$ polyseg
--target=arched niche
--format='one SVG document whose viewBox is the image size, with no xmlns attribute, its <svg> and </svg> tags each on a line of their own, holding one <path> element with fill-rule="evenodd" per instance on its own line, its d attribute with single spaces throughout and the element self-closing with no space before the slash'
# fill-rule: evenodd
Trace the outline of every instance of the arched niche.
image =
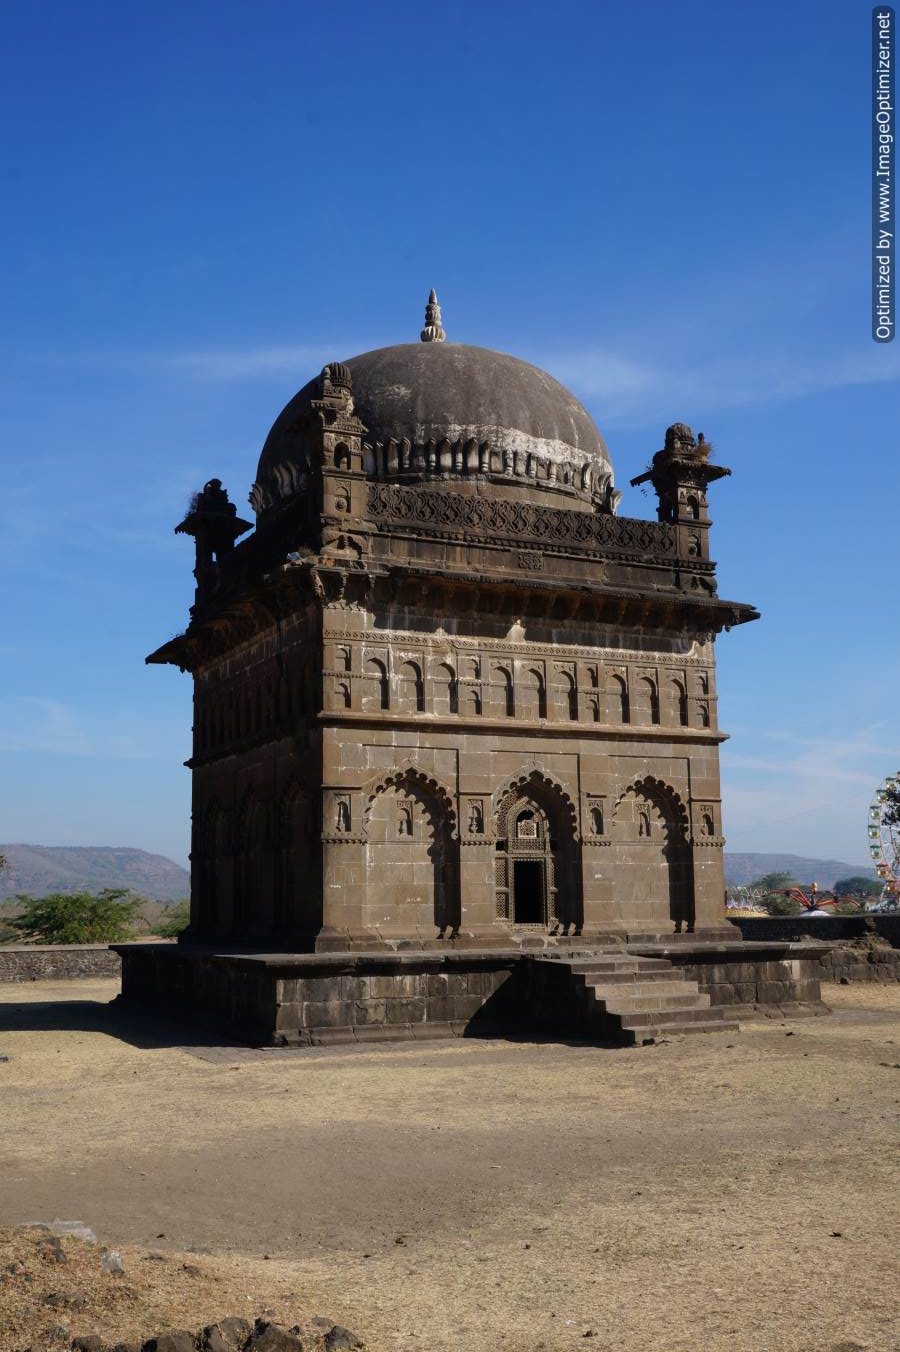
<svg viewBox="0 0 900 1352">
<path fill-rule="evenodd" d="M 644 929 L 664 933 L 693 928 L 693 868 L 686 814 L 682 802 L 674 790 L 657 780 L 646 778 L 631 785 L 619 798 L 615 806 L 610 833 L 613 844 L 613 865 L 616 882 L 616 899 L 626 920 Z"/>
<path fill-rule="evenodd" d="M 448 805 L 433 787 L 410 772 L 378 787 L 369 804 L 365 825 L 365 925 L 389 933 L 450 936 L 459 927 L 459 886 L 458 847 Z"/>
<path fill-rule="evenodd" d="M 456 673 L 453 667 L 447 662 L 439 662 L 434 668 L 432 674 L 432 711 L 437 715 L 457 714 L 459 710 L 458 683 Z"/>
<path fill-rule="evenodd" d="M 424 708 L 424 684 L 421 666 L 413 660 L 407 660 L 400 664 L 396 677 L 396 709 L 401 712 L 422 712 Z"/>
</svg>

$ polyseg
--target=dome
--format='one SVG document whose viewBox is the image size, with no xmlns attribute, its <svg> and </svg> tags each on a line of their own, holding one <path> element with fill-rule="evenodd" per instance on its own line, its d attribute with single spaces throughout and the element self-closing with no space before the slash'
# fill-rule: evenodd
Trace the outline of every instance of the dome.
<svg viewBox="0 0 900 1352">
<path fill-rule="evenodd" d="M 477 479 L 505 496 L 552 499 L 560 507 L 611 507 L 612 471 L 607 448 L 592 418 L 570 391 L 545 372 L 517 358 L 488 349 L 456 343 L 429 340 L 373 350 L 341 362 L 343 384 L 349 371 L 354 411 L 368 431 L 364 438 L 366 471 L 373 480 L 403 482 L 430 480 L 450 490 L 462 479 Z M 303 489 L 310 469 L 303 419 L 311 400 L 320 396 L 321 384 L 319 377 L 301 389 L 278 417 L 263 447 L 251 500 L 261 516 L 274 503 Z"/>
</svg>

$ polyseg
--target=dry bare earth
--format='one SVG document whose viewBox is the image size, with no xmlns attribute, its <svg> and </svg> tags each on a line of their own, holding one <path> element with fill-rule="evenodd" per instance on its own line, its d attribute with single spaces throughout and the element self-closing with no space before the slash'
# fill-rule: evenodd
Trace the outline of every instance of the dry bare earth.
<svg viewBox="0 0 900 1352">
<path fill-rule="evenodd" d="M 897 1106 L 900 1101 L 900 987 L 829 987 L 833 1018 L 746 1025 L 740 1035 L 696 1037 L 620 1052 L 554 1044 L 462 1042 L 282 1053 L 171 1045 L 172 1030 L 106 1009 L 115 983 L 94 981 L 9 988 L 0 992 L 0 1033 L 3 1148 L 1 1221 L 8 1225 L 58 1216 L 81 1219 L 124 1255 L 127 1281 L 139 1289 L 141 1328 L 100 1306 L 71 1330 L 125 1337 L 156 1332 L 161 1320 L 193 1328 L 226 1314 L 271 1312 L 288 1320 L 323 1313 L 365 1336 L 374 1352 L 480 1349 L 779 1352 L 896 1348 Z M 3 1352 L 58 1315 L 8 1311 Z M 167 1264 L 144 1261 L 148 1248 L 165 1253 Z"/>
</svg>

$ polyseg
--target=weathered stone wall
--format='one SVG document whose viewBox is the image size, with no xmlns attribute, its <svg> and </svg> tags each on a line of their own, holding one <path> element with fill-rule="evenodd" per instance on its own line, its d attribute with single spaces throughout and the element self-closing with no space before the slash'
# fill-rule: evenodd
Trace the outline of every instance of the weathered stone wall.
<svg viewBox="0 0 900 1352">
<path fill-rule="evenodd" d="M 900 949 L 883 946 L 868 945 L 852 946 L 837 944 L 829 948 L 819 959 L 820 980 L 835 982 L 872 982 L 887 983 L 900 981 Z"/>
<path fill-rule="evenodd" d="M 895 948 L 900 948 L 900 914 L 882 914 L 864 913 L 859 915 L 817 916 L 800 915 L 785 917 L 727 917 L 746 940 L 796 942 L 806 938 L 827 941 L 845 941 L 863 938 L 868 934 L 874 934 L 884 939 Z"/>
<path fill-rule="evenodd" d="M 469 1027 L 516 1023 L 515 1009 L 522 1006 L 520 955 L 516 953 L 490 954 L 401 953 L 380 957 L 369 954 L 279 956 L 203 953 L 188 948 L 123 945 L 123 1000 L 129 1004 L 190 1017 L 201 1023 L 227 1029 L 248 1042 L 279 1045 L 458 1036 Z"/>
<path fill-rule="evenodd" d="M 819 940 L 815 962 L 819 979 L 826 982 L 900 982 L 900 914 L 868 914 L 856 916 L 808 917 L 748 917 L 730 922 L 740 929 L 745 941 L 790 941 Z"/>
<path fill-rule="evenodd" d="M 392 963 L 373 970 L 371 962 L 331 976 L 321 975 L 278 981 L 277 1041 L 334 1041 L 336 1028 L 346 1040 L 422 1037 L 460 1036 L 472 1025 L 502 1024 L 504 1014 L 513 1012 L 514 992 L 522 982 L 514 979 L 520 960 L 508 957 L 499 961 L 468 962 L 454 967 L 435 963 L 433 968 L 412 962 L 400 973 Z"/>
<path fill-rule="evenodd" d="M 123 1002 L 227 1031 L 255 1045 L 300 1045 L 432 1038 L 478 1034 L 612 1037 L 621 1033 L 617 1015 L 610 1015 L 609 1028 L 585 1024 L 585 1008 L 563 946 L 559 961 L 532 961 L 526 952 L 476 949 L 287 955 L 219 953 L 180 946 L 123 945 Z M 746 1010 L 824 1012 L 819 987 L 818 946 L 807 958 L 794 947 L 766 947 L 744 953 L 738 943 L 708 951 L 684 943 L 647 948 L 646 956 L 666 956 L 685 978 L 696 980 L 713 1005 L 734 1005 Z M 630 947 L 616 951 L 641 954 L 643 949 Z M 576 962 L 585 950 L 574 950 Z"/>
<path fill-rule="evenodd" d="M 827 1012 L 827 1007 L 822 1003 L 819 984 L 822 979 L 818 948 L 808 957 L 799 956 L 795 949 L 788 954 L 734 953 L 701 955 L 689 949 L 682 958 L 675 947 L 665 955 L 686 977 L 697 982 L 701 990 L 709 995 L 711 1004 L 741 1007 L 746 1012 L 763 1007 L 769 1013 L 793 1013 L 802 1005 L 806 1012 L 815 1011 Z"/>
<path fill-rule="evenodd" d="M 0 982 L 19 982 L 56 979 L 74 979 L 92 977 L 118 977 L 121 970 L 121 962 L 118 954 L 106 945 L 63 945 L 0 947 Z"/>
</svg>

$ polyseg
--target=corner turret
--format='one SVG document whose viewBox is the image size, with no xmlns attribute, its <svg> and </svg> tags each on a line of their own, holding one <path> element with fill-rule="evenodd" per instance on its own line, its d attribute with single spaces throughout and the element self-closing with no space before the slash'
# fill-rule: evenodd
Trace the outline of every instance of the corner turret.
<svg viewBox="0 0 900 1352">
<path fill-rule="evenodd" d="M 175 528 L 175 532 L 192 536 L 195 540 L 196 558 L 194 573 L 196 583 L 195 606 L 204 602 L 215 590 L 218 580 L 218 563 L 222 556 L 233 549 L 235 540 L 251 528 L 253 524 L 238 517 L 235 505 L 231 503 L 219 479 L 211 479 L 192 499 L 189 510 L 182 522 Z"/>
<path fill-rule="evenodd" d="M 712 482 L 730 475 L 730 469 L 711 464 L 709 459 L 712 448 L 701 433 L 695 438 L 691 428 L 683 423 L 675 423 L 666 430 L 664 447 L 654 455 L 650 469 L 630 481 L 633 487 L 650 481 L 659 497 L 658 520 L 677 526 L 679 555 L 690 558 L 709 559 L 708 534 L 711 523 L 708 512 L 707 486 Z"/>
</svg>

